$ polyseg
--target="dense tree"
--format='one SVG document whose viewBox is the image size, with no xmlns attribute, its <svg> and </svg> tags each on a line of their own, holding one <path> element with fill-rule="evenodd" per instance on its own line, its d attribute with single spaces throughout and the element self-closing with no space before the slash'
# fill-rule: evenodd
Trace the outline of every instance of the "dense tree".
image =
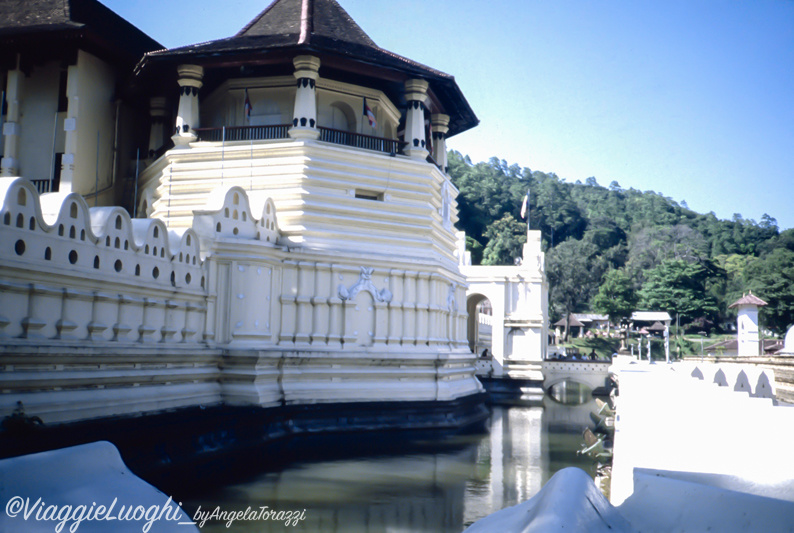
<svg viewBox="0 0 794 533">
<path fill-rule="evenodd" d="M 598 255 L 598 248 L 591 243 L 579 240 L 569 239 L 556 247 L 549 252 L 546 259 L 546 268 L 550 291 L 551 306 L 555 316 L 567 317 L 571 312 L 587 310 L 589 300 L 597 289 L 597 284 L 604 270 L 604 263 Z M 567 341 L 568 329 L 566 324 L 565 333 L 565 340 Z"/>
<path fill-rule="evenodd" d="M 516 165 L 510 166 L 504 161 L 493 158 L 487 163 L 472 164 L 468 158 L 463 158 L 458 152 L 449 152 L 450 175 L 459 192 L 458 200 L 459 218 L 458 228 L 466 232 L 468 236 L 485 246 L 487 242 L 486 231 L 493 221 L 501 219 L 507 214 L 511 214 L 518 219 L 522 200 L 530 184 L 530 180 L 526 179 L 520 168 Z"/>
<path fill-rule="evenodd" d="M 746 275 L 746 286 L 769 304 L 760 311 L 764 325 L 779 334 L 784 334 L 794 323 L 794 252 L 785 248 L 777 248 L 765 257 L 754 261 L 748 265 Z"/>
<path fill-rule="evenodd" d="M 719 308 L 717 302 L 707 291 L 707 285 L 710 273 L 708 268 L 701 263 L 689 262 L 679 259 L 672 259 L 663 262 L 650 271 L 639 293 L 640 299 L 639 305 L 642 309 L 664 311 L 679 315 L 684 323 L 704 318 L 713 323 L 717 320 Z"/>
<path fill-rule="evenodd" d="M 645 227 L 633 234 L 630 243 L 630 250 L 628 256 L 627 267 L 635 278 L 641 282 L 645 279 L 645 272 L 654 268 L 666 260 L 673 259 L 688 261 L 696 261 L 708 256 L 708 245 L 703 237 L 689 226 L 676 224 L 672 226 L 663 226 Z"/>
<path fill-rule="evenodd" d="M 527 235 L 526 224 L 518 221 L 511 214 L 506 214 L 500 219 L 491 224 L 486 231 L 485 236 L 488 242 L 483 251 L 482 264 L 487 265 L 495 265 L 514 264 L 517 258 L 522 258 L 522 248 L 526 241 Z"/>
<path fill-rule="evenodd" d="M 630 276 L 623 270 L 612 269 L 606 273 L 597 293 L 592 300 L 592 306 L 595 311 L 609 315 L 611 322 L 616 323 L 624 318 L 628 318 L 636 308 L 639 297 Z"/>
<path fill-rule="evenodd" d="M 539 172 L 532 172 L 532 192 L 530 200 L 530 225 L 532 229 L 538 229 L 542 232 L 544 241 L 551 247 L 570 238 L 579 239 L 581 238 L 587 226 L 587 221 L 581 210 L 571 195 L 572 186 L 564 183 L 554 174 L 546 174 Z"/>
</svg>

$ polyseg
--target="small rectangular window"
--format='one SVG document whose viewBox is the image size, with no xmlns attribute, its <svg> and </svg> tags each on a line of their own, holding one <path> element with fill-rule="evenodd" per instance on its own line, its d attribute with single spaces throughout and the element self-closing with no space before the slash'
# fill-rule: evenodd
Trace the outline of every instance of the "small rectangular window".
<svg viewBox="0 0 794 533">
<path fill-rule="evenodd" d="M 60 73 L 58 93 L 58 112 L 66 112 L 68 109 L 68 96 L 67 92 L 68 72 L 67 70 L 62 70 Z"/>
<path fill-rule="evenodd" d="M 355 198 L 370 200 L 377 201 L 383 201 L 383 193 L 379 193 L 377 192 L 360 189 L 356 189 L 355 194 Z"/>
<path fill-rule="evenodd" d="M 61 175 L 62 167 L 62 161 L 63 153 L 56 153 L 54 160 L 53 177 L 50 190 L 53 192 L 58 192 Z"/>
</svg>

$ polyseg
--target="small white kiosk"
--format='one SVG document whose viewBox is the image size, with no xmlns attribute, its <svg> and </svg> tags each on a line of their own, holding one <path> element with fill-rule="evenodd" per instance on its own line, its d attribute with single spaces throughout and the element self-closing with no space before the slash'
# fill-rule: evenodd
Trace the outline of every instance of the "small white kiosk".
<svg viewBox="0 0 794 533">
<path fill-rule="evenodd" d="M 751 291 L 729 306 L 729 308 L 738 308 L 737 324 L 738 344 L 738 357 L 750 357 L 760 355 L 760 350 L 758 320 L 758 308 L 768 305 L 768 304 L 756 296 Z"/>
</svg>

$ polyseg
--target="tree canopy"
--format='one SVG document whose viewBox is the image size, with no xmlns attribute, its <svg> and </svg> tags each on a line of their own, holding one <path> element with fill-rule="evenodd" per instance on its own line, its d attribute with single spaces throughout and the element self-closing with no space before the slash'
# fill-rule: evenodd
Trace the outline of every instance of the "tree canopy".
<svg viewBox="0 0 794 533">
<path fill-rule="evenodd" d="M 611 322 L 616 323 L 623 319 L 630 317 L 633 311 L 636 310 L 639 296 L 634 289 L 632 279 L 624 269 L 611 269 L 606 273 L 598 290 L 591 302 L 593 309 L 598 312 L 608 315 Z"/>
</svg>

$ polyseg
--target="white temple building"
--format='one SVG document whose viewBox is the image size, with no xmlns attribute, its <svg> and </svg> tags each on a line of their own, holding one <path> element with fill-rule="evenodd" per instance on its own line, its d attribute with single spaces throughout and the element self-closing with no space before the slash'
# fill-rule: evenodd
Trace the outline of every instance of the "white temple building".
<svg viewBox="0 0 794 533">
<path fill-rule="evenodd" d="M 487 414 L 467 337 L 466 284 L 455 232 L 457 191 L 446 172 L 446 138 L 476 126 L 477 119 L 453 77 L 379 48 L 334 0 L 277 0 L 231 38 L 167 50 L 94 0 L 37 0 L 29 2 L 0 1 L 0 81 L 4 87 L 0 235 L 0 416 L 25 424 L 36 417 L 44 424 L 38 438 L 24 434 L 1 450 L 5 455 L 99 438 L 118 441 L 134 420 L 190 420 L 192 438 L 218 429 L 207 421 L 206 409 L 234 423 L 224 429 L 225 445 L 314 424 L 344 429 L 417 427 L 459 429 L 481 422 Z M 145 440 L 136 445 L 147 450 L 157 443 Z"/>
</svg>

